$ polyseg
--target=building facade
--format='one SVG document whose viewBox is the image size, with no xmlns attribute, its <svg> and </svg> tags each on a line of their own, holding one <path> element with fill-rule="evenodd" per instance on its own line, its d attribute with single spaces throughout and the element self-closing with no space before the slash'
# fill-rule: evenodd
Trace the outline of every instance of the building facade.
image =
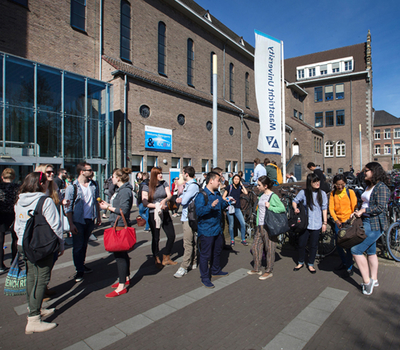
<svg viewBox="0 0 400 350">
<path fill-rule="evenodd" d="M 24 59 L 35 67 L 32 80 L 36 92 L 51 90 L 52 82 L 44 90 L 36 71 L 43 67 L 52 72 L 60 72 L 53 104 L 58 104 L 51 111 L 57 114 L 59 130 L 47 133 L 58 139 L 55 147 L 60 149 L 45 161 L 62 165 L 71 171 L 74 164 L 83 159 L 95 164 L 96 175 L 101 182 L 114 167 L 131 166 L 134 171 L 149 171 L 154 165 L 163 166 L 165 172 L 192 164 L 198 173 L 209 171 L 214 165 L 233 172 L 244 170 L 248 178 L 255 158 L 265 158 L 257 149 L 259 128 L 254 82 L 254 48 L 192 0 L 147 0 L 139 1 L 117 0 L 72 0 L 55 4 L 48 0 L 8 0 L 0 3 L 0 49 L 5 76 L 9 77 L 7 61 Z M 360 162 L 360 157 L 355 150 L 358 143 L 358 125 L 362 124 L 363 162 L 371 156 L 372 115 L 372 75 L 369 38 L 366 43 L 285 60 L 286 142 L 287 170 L 295 172 L 296 177 L 305 178 L 307 162 L 311 161 L 323 167 L 328 174 L 334 174 Z M 19 134 L 10 140 L 3 130 L 3 165 L 9 165 L 12 161 L 4 162 L 10 154 L 7 141 L 41 144 L 42 154 L 46 140 L 37 130 L 29 137 Z M 9 81 L 2 77 L 6 99 L 0 100 L 5 131 L 9 124 L 7 94 Z M 39 131 L 38 117 L 43 111 L 37 95 L 31 107 L 33 126 Z M 213 164 L 213 133 L 216 129 L 217 134 L 218 164 Z M 217 94 L 218 114 L 217 126 L 213 122 L 213 95 Z M 92 85 L 104 86 L 95 102 L 91 96 Z M 217 87 L 213 88 L 213 57 L 217 57 Z M 77 86 L 68 86 L 69 76 L 80 82 Z M 270 159 L 282 164 L 280 157 L 271 155 Z M 21 84 L 16 91 L 24 97 Z M 27 163 L 40 160 L 24 158 Z M 76 102 L 69 102 L 69 93 Z M 67 109 L 73 105 L 74 113 Z M 67 118 L 74 118 L 75 125 Z M 31 156 L 38 157 L 37 151 Z"/>
</svg>

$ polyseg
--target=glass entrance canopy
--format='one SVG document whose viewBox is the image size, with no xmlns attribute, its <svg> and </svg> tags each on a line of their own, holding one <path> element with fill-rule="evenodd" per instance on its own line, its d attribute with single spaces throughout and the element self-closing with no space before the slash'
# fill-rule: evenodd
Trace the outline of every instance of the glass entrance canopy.
<svg viewBox="0 0 400 350">
<path fill-rule="evenodd" d="M 61 165 L 68 164 L 76 164 L 84 160 L 108 167 L 112 165 L 113 115 L 111 110 L 112 100 L 112 85 L 104 82 L 0 52 L 0 161 L 11 161 L 21 164 L 57 163 Z"/>
</svg>

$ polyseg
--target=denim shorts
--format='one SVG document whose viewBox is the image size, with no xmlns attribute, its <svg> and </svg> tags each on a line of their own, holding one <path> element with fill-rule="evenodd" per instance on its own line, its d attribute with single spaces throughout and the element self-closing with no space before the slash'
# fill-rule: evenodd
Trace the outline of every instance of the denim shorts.
<svg viewBox="0 0 400 350">
<path fill-rule="evenodd" d="M 350 252 L 354 255 L 361 255 L 365 252 L 369 255 L 375 255 L 376 253 L 376 242 L 382 234 L 381 230 L 373 231 L 371 229 L 370 222 L 370 218 L 368 217 L 364 217 L 362 218 L 364 230 L 367 237 L 364 241 L 359 244 L 352 247 Z"/>
</svg>

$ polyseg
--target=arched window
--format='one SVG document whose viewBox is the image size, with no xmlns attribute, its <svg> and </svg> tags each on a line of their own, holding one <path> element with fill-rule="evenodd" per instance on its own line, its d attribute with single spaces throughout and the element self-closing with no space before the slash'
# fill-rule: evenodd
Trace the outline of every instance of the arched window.
<svg viewBox="0 0 400 350">
<path fill-rule="evenodd" d="M 233 63 L 230 63 L 229 70 L 229 97 L 231 102 L 234 102 L 234 67 Z"/>
<path fill-rule="evenodd" d="M 327 141 L 325 144 L 325 157 L 333 157 L 333 149 L 334 145 L 332 141 Z"/>
<path fill-rule="evenodd" d="M 194 66 L 194 44 L 193 40 L 189 38 L 187 41 L 187 84 L 191 86 L 193 86 Z"/>
<path fill-rule="evenodd" d="M 292 154 L 293 156 L 296 155 L 300 154 L 299 149 L 299 144 L 296 140 L 294 143 L 293 141 L 292 148 Z"/>
<path fill-rule="evenodd" d="M 210 93 L 213 94 L 213 58 L 215 54 L 214 52 L 211 52 L 210 57 Z"/>
<path fill-rule="evenodd" d="M 339 157 L 345 157 L 346 155 L 346 146 L 344 141 L 338 141 L 336 144 L 336 156 Z"/>
<path fill-rule="evenodd" d="M 166 27 L 165 23 L 161 22 L 159 22 L 158 27 L 158 70 L 159 74 L 166 75 Z"/>
<path fill-rule="evenodd" d="M 250 87 L 249 78 L 249 74 L 250 73 L 246 72 L 245 77 L 245 104 L 246 108 L 250 108 L 249 105 L 249 91 Z"/>
</svg>

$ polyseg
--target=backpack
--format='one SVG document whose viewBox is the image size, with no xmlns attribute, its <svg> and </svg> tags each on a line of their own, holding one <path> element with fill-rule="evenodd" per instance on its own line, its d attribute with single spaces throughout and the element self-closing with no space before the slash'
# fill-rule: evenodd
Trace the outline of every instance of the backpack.
<svg viewBox="0 0 400 350">
<path fill-rule="evenodd" d="M 307 211 L 303 204 L 302 203 L 298 203 L 297 208 L 301 211 L 297 214 L 295 213 L 293 208 L 291 207 L 288 221 L 290 230 L 295 233 L 300 233 L 304 232 L 307 228 L 308 224 L 308 216 Z"/>
<path fill-rule="evenodd" d="M 28 214 L 30 217 L 26 223 L 23 239 L 23 249 L 25 257 L 32 263 L 35 264 L 40 260 L 58 251 L 60 246 L 59 238 L 54 232 L 43 215 L 42 212 L 43 205 L 48 196 L 41 196 L 34 211 L 29 209 Z"/>
<path fill-rule="evenodd" d="M 353 190 L 354 194 L 355 193 L 357 200 L 357 204 L 356 208 L 359 209 L 362 204 L 361 192 L 359 191 Z M 348 188 L 346 188 L 346 191 L 347 195 L 351 202 L 350 192 Z M 332 193 L 333 198 L 335 195 L 336 190 L 333 190 Z"/>
<path fill-rule="evenodd" d="M 209 204 L 208 203 L 208 196 L 206 192 L 201 188 L 199 184 L 195 184 L 199 186 L 199 191 L 196 195 L 191 201 L 188 206 L 188 214 L 187 214 L 189 225 L 194 232 L 197 232 L 198 228 L 198 219 L 196 211 L 195 200 L 198 194 L 201 193 L 204 195 L 205 199 L 205 205 Z"/>
</svg>

